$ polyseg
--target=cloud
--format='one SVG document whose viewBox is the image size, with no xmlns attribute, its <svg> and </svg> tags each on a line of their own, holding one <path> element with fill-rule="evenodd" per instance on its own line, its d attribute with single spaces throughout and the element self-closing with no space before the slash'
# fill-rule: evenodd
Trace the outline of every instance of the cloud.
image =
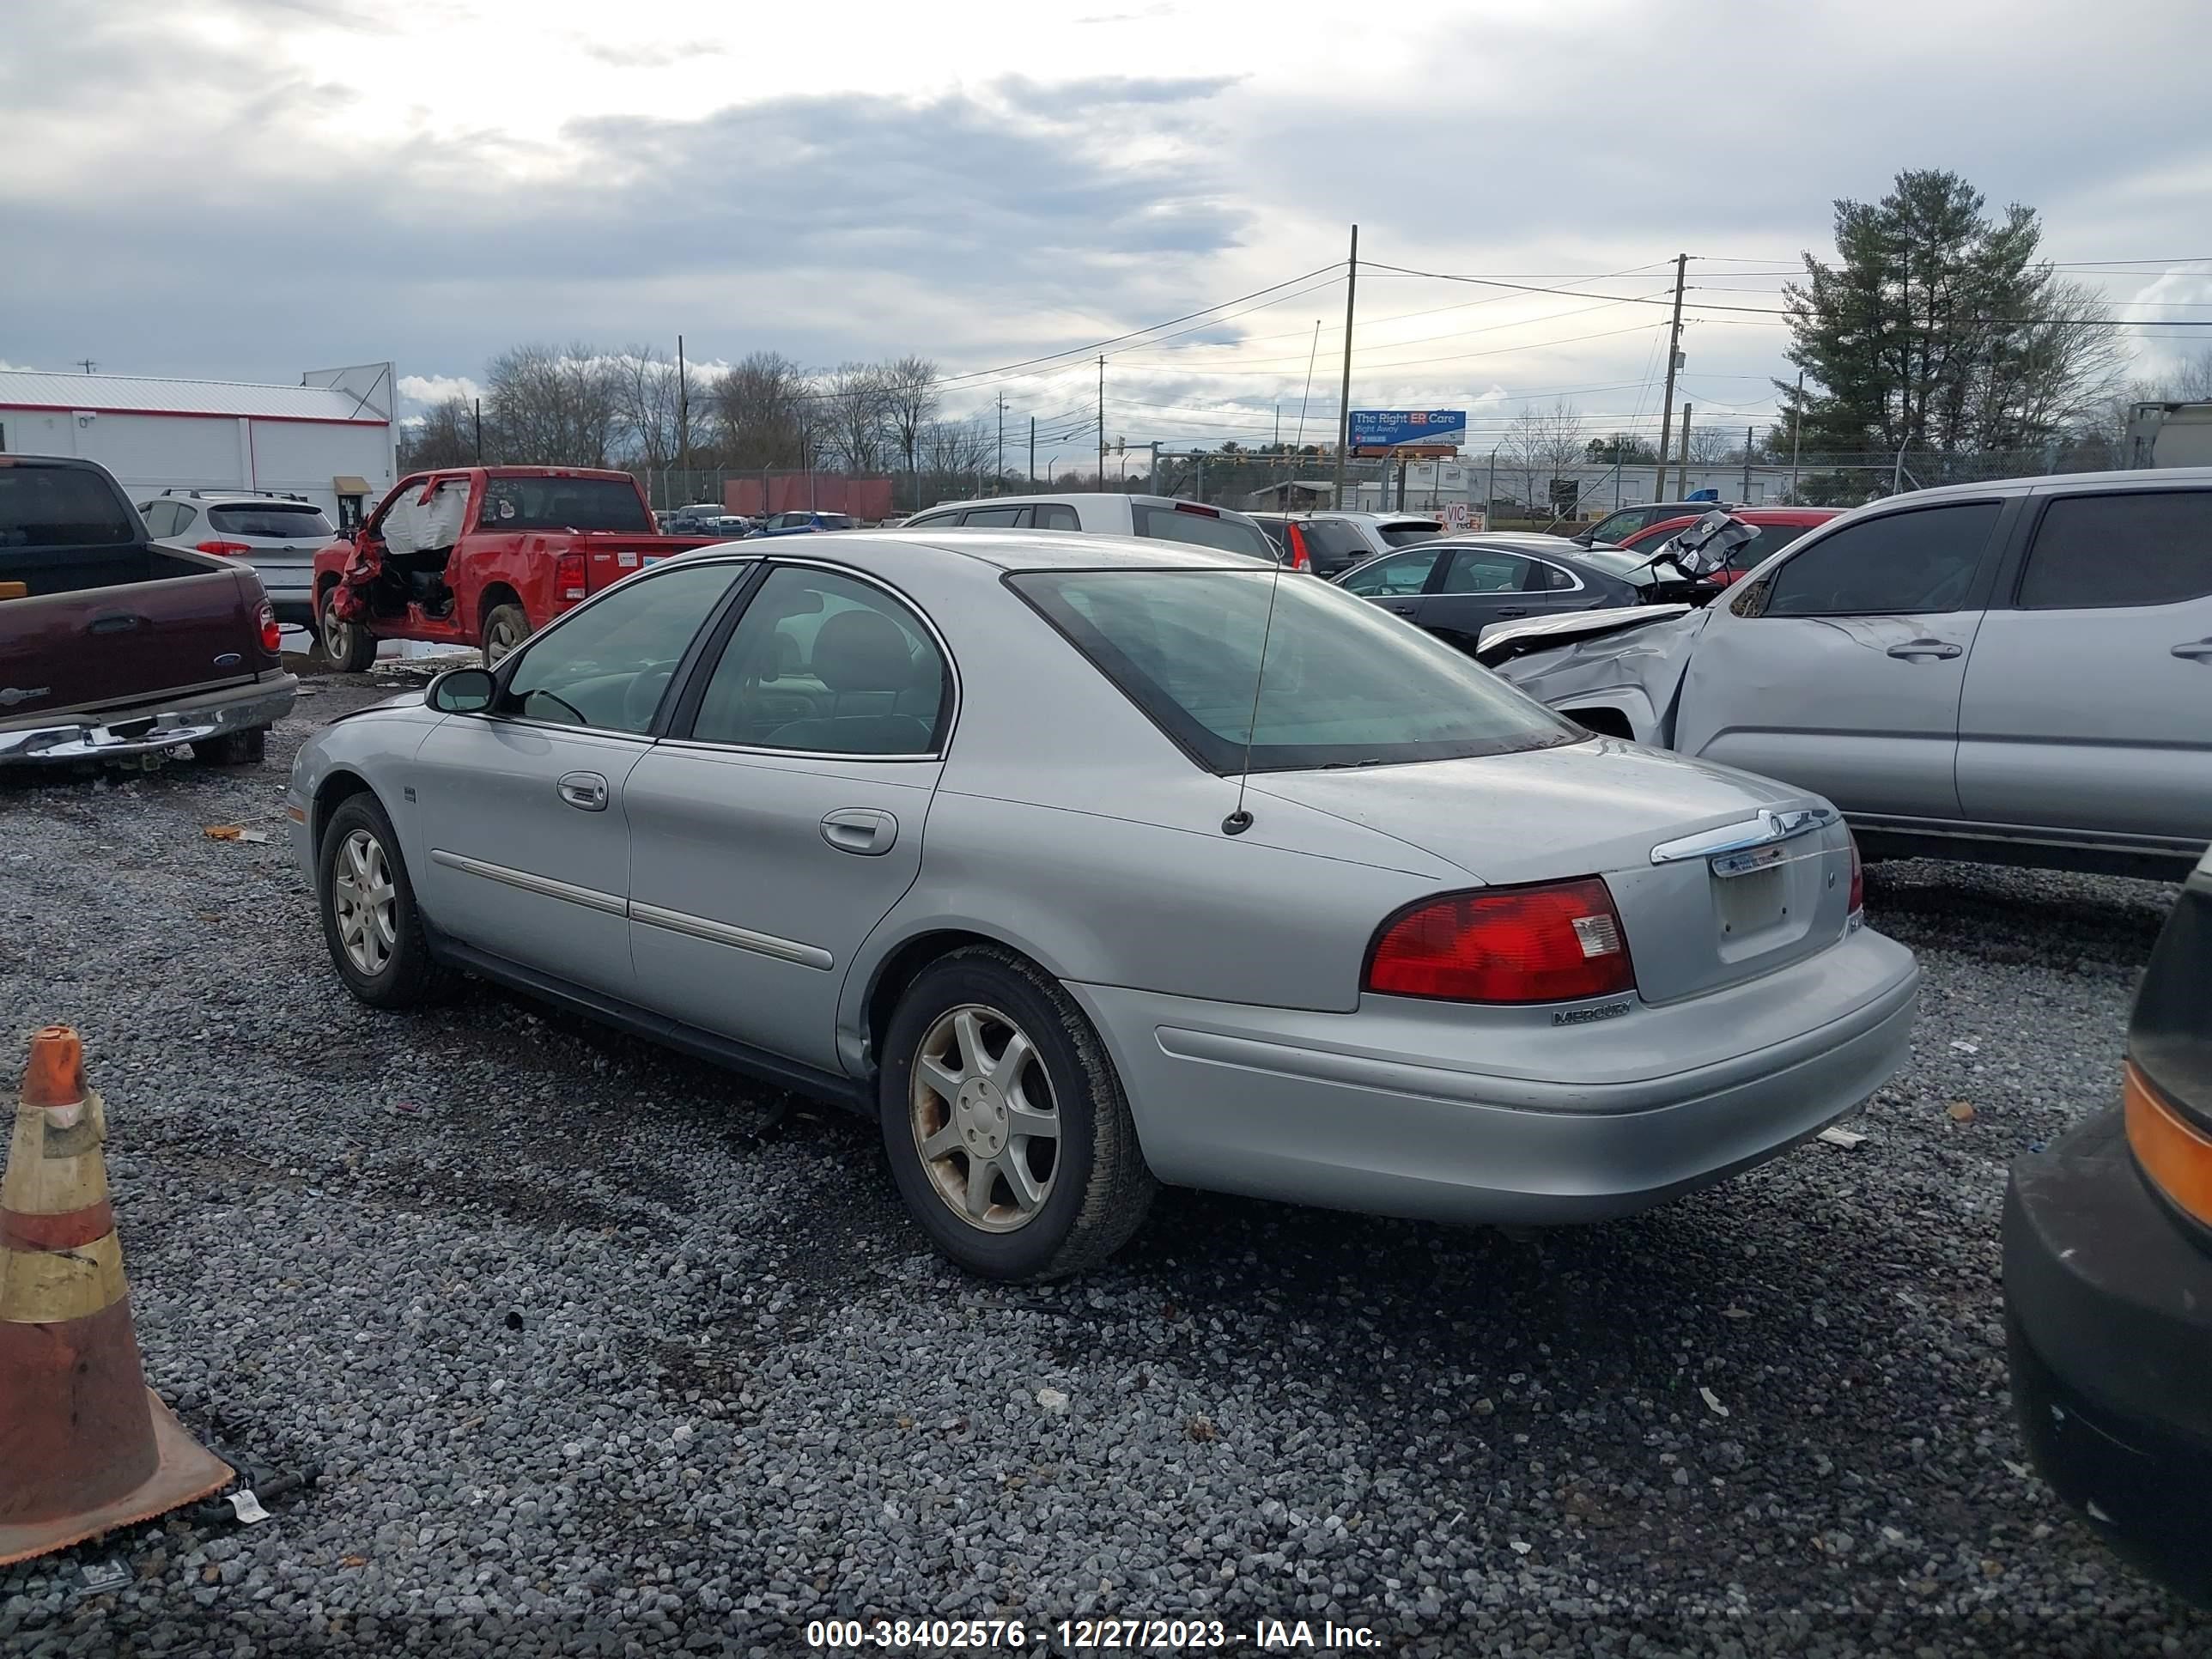
<svg viewBox="0 0 2212 1659">
<path fill-rule="evenodd" d="M 409 404 L 427 407 L 442 404 L 455 398 L 471 402 L 483 395 L 480 383 L 466 375 L 425 374 L 400 374 L 397 383 L 401 399 Z"/>
<path fill-rule="evenodd" d="M 0 170 L 0 222 L 9 228 L 0 355 L 50 363 L 88 356 L 120 370 L 292 381 L 306 365 L 392 358 L 431 402 L 517 340 L 656 341 L 725 361 L 764 347 L 817 364 L 916 349 L 959 370 L 1012 362 L 1112 336 L 1340 258 L 1352 220 L 1370 259 L 1477 274 L 1647 271 L 1650 293 L 1677 250 L 1699 255 L 1692 281 L 1770 304 L 1778 270 L 1827 244 L 1832 199 L 1878 196 L 1899 167 L 1943 166 L 2044 211 L 2052 256 L 2073 260 L 2187 252 L 2212 166 L 2212 128 L 2168 120 L 2147 149 L 2140 111 L 2196 106 L 2196 4 L 2138 0 L 2125 31 L 2081 32 L 2065 0 L 1809 0 L 1793 7 L 1708 0 L 1694 30 L 1630 0 L 1494 0 L 1316 52 L 1337 8 L 1287 0 L 1259 27 L 1237 9 L 1125 4 L 1060 17 L 979 0 L 972 27 L 951 31 L 909 7 L 852 0 L 835 52 L 804 51 L 820 20 L 678 0 L 637 0 L 613 16 L 585 0 L 544 0 L 527 30 L 489 0 L 416 0 L 367 26 L 343 0 L 13 0 L 0 70 L 0 146 L 39 165 Z M 1662 311 L 1454 286 L 1363 269 L 1352 403 L 1510 409 L 1573 387 L 1595 422 L 1656 416 Z M 1340 365 L 1341 285 L 1212 320 L 1111 359 L 1108 424 L 1136 441 L 1211 422 L 1271 425 L 1275 402 L 1302 401 L 1313 319 L 1325 317 L 1310 416 L 1334 421 Z M 1693 313 L 1683 392 L 1716 419 L 1759 419 L 1784 333 L 1759 317 Z M 965 388 L 962 409 L 1006 395 L 1056 429 L 1096 401 L 1096 367 L 1080 360 Z M 2136 295 L 2200 305 L 2212 292 L 2147 271 Z M 1756 41 L 1762 73 L 1735 73 L 1715 41 Z M 1236 75 L 1162 73 L 1159 64 L 1235 64 Z"/>
</svg>

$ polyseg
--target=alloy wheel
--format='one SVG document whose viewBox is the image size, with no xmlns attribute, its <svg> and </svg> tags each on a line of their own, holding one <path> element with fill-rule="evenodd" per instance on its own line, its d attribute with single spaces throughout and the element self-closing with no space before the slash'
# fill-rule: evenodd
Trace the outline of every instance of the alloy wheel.
<svg viewBox="0 0 2212 1659">
<path fill-rule="evenodd" d="M 920 1043 L 912 1072 L 910 1116 L 915 1146 L 932 1188 L 950 1210 L 967 1224 L 985 1232 L 1012 1232 L 1032 1221 L 1052 1193 L 1060 1162 L 1060 1121 L 1048 1079 L 1031 1040 L 1007 1014 L 988 1006 L 970 1003 L 951 1008 L 933 1021 Z"/>
<path fill-rule="evenodd" d="M 382 844 L 368 830 L 356 828 L 348 834 L 340 846 L 333 869 L 332 902 L 341 942 L 349 961 L 362 975 L 373 976 L 383 972 L 397 946 L 397 889 Z"/>
</svg>

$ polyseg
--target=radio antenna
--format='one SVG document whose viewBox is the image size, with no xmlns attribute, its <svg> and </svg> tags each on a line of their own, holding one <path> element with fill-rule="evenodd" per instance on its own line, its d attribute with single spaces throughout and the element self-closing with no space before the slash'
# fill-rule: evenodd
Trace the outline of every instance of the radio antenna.
<svg viewBox="0 0 2212 1659">
<path fill-rule="evenodd" d="M 1278 559 L 1272 574 L 1255 677 L 1255 688 L 1236 809 L 1221 823 L 1224 835 L 1240 836 L 1251 827 L 1254 818 L 1244 805 L 1256 734 L 1256 722 L 1261 702 L 1267 655 L 1272 631 L 1272 619 L 1282 572 L 1282 560 Z"/>
</svg>

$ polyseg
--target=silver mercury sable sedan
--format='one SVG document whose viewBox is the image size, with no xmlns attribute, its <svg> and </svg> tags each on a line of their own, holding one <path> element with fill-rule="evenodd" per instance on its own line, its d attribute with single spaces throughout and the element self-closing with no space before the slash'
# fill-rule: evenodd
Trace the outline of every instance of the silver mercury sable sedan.
<svg viewBox="0 0 2212 1659">
<path fill-rule="evenodd" d="M 301 751 L 289 788 L 294 848 L 313 878 L 332 962 L 356 997 L 380 1008 L 417 1005 L 469 972 L 875 1116 L 903 1200 L 939 1249 L 975 1273 L 1023 1280 L 1084 1270 L 1132 1236 L 1158 1182 L 1413 1218 L 1526 1225 L 1593 1220 L 1638 1211 L 1773 1157 L 1859 1106 L 1905 1054 L 1918 974 L 1909 951 L 1863 926 L 1855 847 L 1828 803 L 1784 784 L 1592 734 L 1505 685 L 1456 651 L 1353 596 L 1220 552 L 1102 536 L 927 530 L 722 546 L 647 567 L 563 617 L 490 672 L 458 668 L 416 694 L 334 720 Z"/>
</svg>

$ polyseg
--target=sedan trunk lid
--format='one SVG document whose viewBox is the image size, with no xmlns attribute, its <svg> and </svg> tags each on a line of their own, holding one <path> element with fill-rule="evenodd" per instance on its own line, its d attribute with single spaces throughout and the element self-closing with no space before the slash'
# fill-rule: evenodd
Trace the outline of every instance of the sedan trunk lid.
<svg viewBox="0 0 2212 1659">
<path fill-rule="evenodd" d="M 1424 763 L 1266 775 L 1252 781 L 1253 794 L 1271 794 L 1350 820 L 1451 860 L 1483 885 L 1510 885 L 1597 875 L 1606 879 L 1626 933 L 1639 991 L 1648 1002 L 1668 1002 L 1759 976 L 1828 946 L 1846 932 L 1850 846 L 1838 815 L 1822 799 L 1780 782 L 1608 738 L 1526 752 Z"/>
</svg>

